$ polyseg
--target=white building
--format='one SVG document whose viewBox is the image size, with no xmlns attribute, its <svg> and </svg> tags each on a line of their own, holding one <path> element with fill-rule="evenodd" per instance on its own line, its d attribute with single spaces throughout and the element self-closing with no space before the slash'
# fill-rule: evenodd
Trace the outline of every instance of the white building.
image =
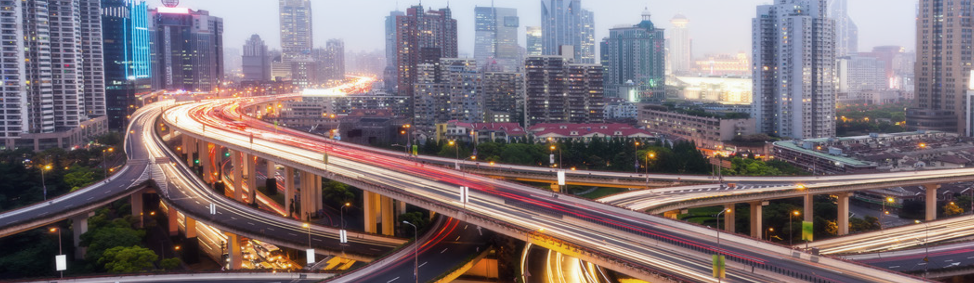
<svg viewBox="0 0 974 283">
<path fill-rule="evenodd" d="M 688 74 L 691 70 L 692 59 L 691 40 L 688 27 L 690 22 L 683 14 L 678 14 L 670 21 L 672 28 L 669 32 L 670 51 L 668 60 L 672 67 L 673 73 L 679 75 Z"/>
<path fill-rule="evenodd" d="M 809 138 L 831 137 L 835 135 L 835 78 L 834 21 L 826 16 L 826 0 L 776 0 L 775 4 L 758 6 L 757 15 L 753 20 L 752 40 L 755 44 L 753 59 L 754 100 L 752 113 L 757 122 L 759 131 L 776 136 L 800 139 Z"/>
</svg>

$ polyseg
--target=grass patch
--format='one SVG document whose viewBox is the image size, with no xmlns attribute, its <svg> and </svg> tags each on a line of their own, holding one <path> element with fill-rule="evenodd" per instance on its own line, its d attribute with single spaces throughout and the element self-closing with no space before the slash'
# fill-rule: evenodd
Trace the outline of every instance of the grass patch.
<svg viewBox="0 0 974 283">
<path fill-rule="evenodd" d="M 618 188 L 600 188 L 585 194 L 580 194 L 576 196 L 592 199 L 598 199 L 607 196 L 619 193 L 628 191 L 628 189 Z"/>
<path fill-rule="evenodd" d="M 705 207 L 701 208 L 692 208 L 688 210 L 688 214 L 680 214 L 679 219 L 689 222 L 704 225 L 708 222 L 712 222 L 716 220 L 714 216 L 722 211 L 724 207 Z"/>
</svg>

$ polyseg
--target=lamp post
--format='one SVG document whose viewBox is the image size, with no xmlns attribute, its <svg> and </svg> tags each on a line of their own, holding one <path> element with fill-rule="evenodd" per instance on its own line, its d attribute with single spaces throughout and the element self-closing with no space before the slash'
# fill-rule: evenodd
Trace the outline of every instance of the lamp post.
<svg viewBox="0 0 974 283">
<path fill-rule="evenodd" d="M 57 232 L 58 234 L 59 251 L 59 255 L 62 255 L 63 253 L 62 244 L 61 233 L 61 229 L 57 228 L 52 228 L 51 227 L 50 232 Z M 63 271 L 60 271 L 60 277 L 63 278 Z"/>
<path fill-rule="evenodd" d="M 924 277 L 928 276 L 929 254 L 929 242 L 928 244 L 929 238 L 929 230 L 928 223 L 924 222 L 923 222 L 925 234 L 924 244 L 925 248 L 925 256 L 923 260 L 926 264 L 924 266 Z M 921 222 L 922 221 L 916 220 L 915 219 L 915 223 L 920 224 Z"/>
<path fill-rule="evenodd" d="M 636 153 L 637 151 L 638 153 L 638 148 L 640 144 L 640 142 L 636 141 L 634 143 L 634 155 L 632 156 L 637 156 Z M 638 157 L 635 164 L 635 173 L 638 173 Z"/>
<path fill-rule="evenodd" d="M 44 172 L 51 169 L 53 167 L 50 165 L 46 165 L 41 168 L 42 181 L 43 193 L 43 197 L 44 201 L 46 201 L 47 191 L 46 185 L 45 176 Z"/>
<path fill-rule="evenodd" d="M 796 210 L 797 211 L 793 211 L 791 215 L 789 217 L 789 246 L 793 246 L 793 216 L 797 216 L 800 215 L 800 212 Z"/>
<path fill-rule="evenodd" d="M 341 227 L 341 229 L 345 229 L 346 227 L 344 216 L 344 209 L 351 206 L 351 204 L 350 202 L 346 202 L 340 209 Z"/>
<path fill-rule="evenodd" d="M 459 145 L 455 140 L 451 140 L 447 143 L 451 146 L 454 146 L 455 148 L 456 157 L 455 158 L 456 162 L 455 163 L 455 168 L 459 170 L 460 166 L 459 165 Z"/>
<path fill-rule="evenodd" d="M 717 222 L 715 225 L 717 229 L 717 254 L 718 258 L 721 254 L 720 239 L 720 216 L 724 214 L 726 212 L 732 212 L 732 209 L 724 209 L 714 217 Z M 721 279 L 718 275 L 718 282 L 721 282 Z"/>
<path fill-rule="evenodd" d="M 107 181 L 109 175 L 108 174 L 108 166 L 107 153 L 109 153 L 113 152 L 114 149 L 110 147 L 111 148 L 104 149 L 102 150 L 103 156 L 103 163 L 104 175 Z"/>
<path fill-rule="evenodd" d="M 303 223 L 302 226 L 303 227 L 308 229 L 308 237 L 309 249 L 313 248 L 312 247 L 311 236 L 311 227 L 309 223 Z"/>
<path fill-rule="evenodd" d="M 889 211 L 886 208 L 887 201 L 889 203 L 894 203 L 895 199 L 892 197 L 887 197 L 882 201 L 883 205 L 883 211 L 880 216 L 880 223 L 881 231 L 884 231 L 884 223 L 883 223 L 885 215 L 889 215 Z"/>
<path fill-rule="evenodd" d="M 550 146 L 551 154 L 553 155 L 555 150 L 557 149 L 559 152 L 559 156 L 558 163 L 556 164 L 552 164 L 552 168 L 559 167 L 561 166 L 562 160 L 562 151 L 555 146 L 556 145 L 552 145 Z"/>
<path fill-rule="evenodd" d="M 419 282 L 418 273 L 418 249 L 419 245 L 418 236 L 418 230 L 417 226 L 407 221 L 402 221 L 402 223 L 407 224 L 413 227 L 414 229 L 414 236 L 416 240 L 414 244 L 414 272 L 415 282 L 417 283 Z"/>
<path fill-rule="evenodd" d="M 768 229 L 767 238 L 769 242 L 772 240 L 771 234 L 774 230 L 773 227 L 769 227 Z"/>
<path fill-rule="evenodd" d="M 649 152 L 647 155 L 645 167 L 647 188 L 649 185 L 649 178 L 650 180 L 648 169 L 649 169 L 648 164 L 650 159 L 655 159 L 656 155 L 655 152 Z"/>
</svg>

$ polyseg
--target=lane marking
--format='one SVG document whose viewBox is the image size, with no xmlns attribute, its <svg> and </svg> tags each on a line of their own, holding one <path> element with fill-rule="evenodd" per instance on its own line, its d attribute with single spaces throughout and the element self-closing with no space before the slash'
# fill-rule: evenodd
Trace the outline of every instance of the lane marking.
<svg viewBox="0 0 974 283">
<path fill-rule="evenodd" d="M 397 277 L 395 278 L 390 280 L 385 283 L 390 283 L 399 279 L 401 277 Z"/>
<path fill-rule="evenodd" d="M 440 253 L 442 254 L 446 252 L 448 249 L 449 248 L 444 248 Z"/>
</svg>

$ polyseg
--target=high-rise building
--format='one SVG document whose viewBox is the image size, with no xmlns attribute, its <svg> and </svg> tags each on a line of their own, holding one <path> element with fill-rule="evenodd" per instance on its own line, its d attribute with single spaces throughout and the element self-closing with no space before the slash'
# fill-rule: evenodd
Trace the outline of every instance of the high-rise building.
<svg viewBox="0 0 974 283">
<path fill-rule="evenodd" d="M 151 35 L 153 79 L 153 89 L 200 91 L 209 91 L 215 89 L 222 82 L 224 69 L 223 36 L 223 22 L 222 18 L 209 15 L 209 11 L 201 10 L 192 10 L 180 7 L 161 7 L 150 10 L 149 28 Z"/>
<path fill-rule="evenodd" d="M 836 73 L 838 78 L 838 85 L 837 92 L 842 93 L 854 93 L 864 91 L 879 91 L 889 89 L 889 85 L 885 71 L 886 63 L 874 57 L 854 55 L 850 56 L 839 57 Z"/>
<path fill-rule="evenodd" d="M 673 27 L 669 33 L 670 50 L 668 60 L 674 74 L 681 75 L 688 74 L 692 69 L 692 44 L 688 29 L 689 21 L 683 14 L 677 14 L 670 22 Z"/>
<path fill-rule="evenodd" d="M 648 10 L 643 12 L 642 20 L 639 24 L 629 27 L 618 27 L 610 30 L 610 36 L 603 41 L 601 53 L 602 55 L 601 62 L 605 70 L 605 93 L 607 97 L 619 98 L 632 102 L 638 102 L 646 100 L 660 100 L 665 98 L 665 41 L 664 30 L 655 26 L 650 19 Z M 619 92 L 620 88 L 631 89 L 631 84 L 636 86 L 639 96 L 630 98 L 630 93 L 626 91 Z"/>
<path fill-rule="evenodd" d="M 543 54 L 543 47 L 542 28 L 538 26 L 527 26 L 526 29 L 526 51 L 528 56 L 539 56 Z"/>
<path fill-rule="evenodd" d="M 605 105 L 603 79 L 603 69 L 601 65 L 589 64 L 572 64 L 573 59 L 560 56 L 532 56 L 525 59 L 525 93 L 526 122 L 528 126 L 543 123 L 601 123 L 605 120 L 603 113 Z"/>
<path fill-rule="evenodd" d="M 834 21 L 826 16 L 826 0 L 778 0 L 772 5 L 757 6 L 757 15 L 753 20 L 753 92 L 752 116 L 756 119 L 759 131 L 771 135 L 799 139 L 831 137 L 835 136 L 835 107 L 836 103 L 835 78 Z"/>
<path fill-rule="evenodd" d="M 345 77 L 345 59 L 344 42 L 339 39 L 331 39 L 326 42 L 326 47 L 316 49 L 313 53 L 314 61 L 316 62 L 318 70 L 317 78 L 319 83 L 336 80 L 343 80 Z"/>
<path fill-rule="evenodd" d="M 483 74 L 481 93 L 483 101 L 484 117 L 482 122 L 491 123 L 523 123 L 524 95 L 524 77 L 522 73 L 508 72 L 487 72 Z"/>
<path fill-rule="evenodd" d="M 102 43 L 101 0 L 50 1 L 28 0 L 21 1 L 3 0 L 0 4 L 0 41 L 0 65 L 3 69 L 0 111 L 0 149 L 27 148 L 38 150 L 54 147 L 66 148 L 80 145 L 95 132 L 102 133 L 107 127 L 103 54 Z"/>
<path fill-rule="evenodd" d="M 427 63 L 438 63 L 441 58 L 458 58 L 457 33 L 457 21 L 453 19 L 451 10 L 447 8 L 426 11 L 421 4 L 408 9 L 405 15 L 396 17 L 397 52 L 398 84 L 398 91 L 401 96 L 413 97 L 413 85 L 417 79 L 417 65 Z"/>
<path fill-rule="evenodd" d="M 848 0 L 831 0 L 829 4 L 829 17 L 835 21 L 835 50 L 837 56 L 842 56 L 855 55 L 858 51 L 858 28 L 848 13 Z"/>
<path fill-rule="evenodd" d="M 415 91 L 415 96 L 413 100 L 414 117 L 413 122 L 417 130 L 429 132 L 435 131 L 435 125 L 452 120 L 468 123 L 483 122 L 483 109 L 481 95 L 481 78 L 475 60 L 467 59 L 444 58 L 435 63 L 424 63 L 418 65 L 417 80 L 414 85 Z"/>
<path fill-rule="evenodd" d="M 281 65 L 289 66 L 296 59 L 301 58 L 303 63 L 310 57 L 313 47 L 313 32 L 311 4 L 310 0 L 279 0 L 279 12 L 282 55 Z"/>
<path fill-rule="evenodd" d="M 257 81 L 266 82 L 271 80 L 271 60 L 267 45 L 257 34 L 253 34 L 250 39 L 246 41 L 243 47 L 242 62 L 242 66 L 243 80 L 248 81 Z"/>
<path fill-rule="evenodd" d="M 398 11 L 393 11 L 385 18 L 385 57 L 386 61 L 385 70 L 383 74 L 383 82 L 386 90 L 390 93 L 397 93 L 398 81 L 398 63 L 397 58 L 398 54 L 397 33 L 397 17 L 406 15 L 404 12 Z"/>
<path fill-rule="evenodd" d="M 476 16 L 475 31 L 475 46 L 474 55 L 479 66 L 486 66 L 488 62 L 495 63 L 501 66 L 508 72 L 514 72 L 523 67 L 520 57 L 520 46 L 518 42 L 518 30 L 520 26 L 516 8 L 475 7 Z"/>
<path fill-rule="evenodd" d="M 101 13 L 104 61 L 105 83 L 107 113 L 110 127 L 116 130 L 121 130 L 127 125 L 128 115 L 134 113 L 137 97 L 151 92 L 151 82 L 150 78 L 152 74 L 150 44 L 150 34 L 148 28 L 148 8 L 146 2 L 135 0 L 102 0 Z"/>
<path fill-rule="evenodd" d="M 917 55 L 915 75 L 915 106 L 906 111 L 907 125 L 912 130 L 936 130 L 966 134 L 963 128 L 966 124 L 964 100 L 968 90 L 972 60 L 971 46 L 974 42 L 971 37 L 974 17 L 970 12 L 973 7 L 971 1 L 929 0 L 920 0 L 917 20 Z"/>
<path fill-rule="evenodd" d="M 590 11 L 582 9 L 580 0 L 542 0 L 541 14 L 542 22 L 542 55 L 562 55 L 558 53 L 564 49 L 560 47 L 567 45 L 574 47 L 572 57 L 575 62 L 585 64 L 595 64 L 595 56 L 594 14 Z"/>
</svg>

